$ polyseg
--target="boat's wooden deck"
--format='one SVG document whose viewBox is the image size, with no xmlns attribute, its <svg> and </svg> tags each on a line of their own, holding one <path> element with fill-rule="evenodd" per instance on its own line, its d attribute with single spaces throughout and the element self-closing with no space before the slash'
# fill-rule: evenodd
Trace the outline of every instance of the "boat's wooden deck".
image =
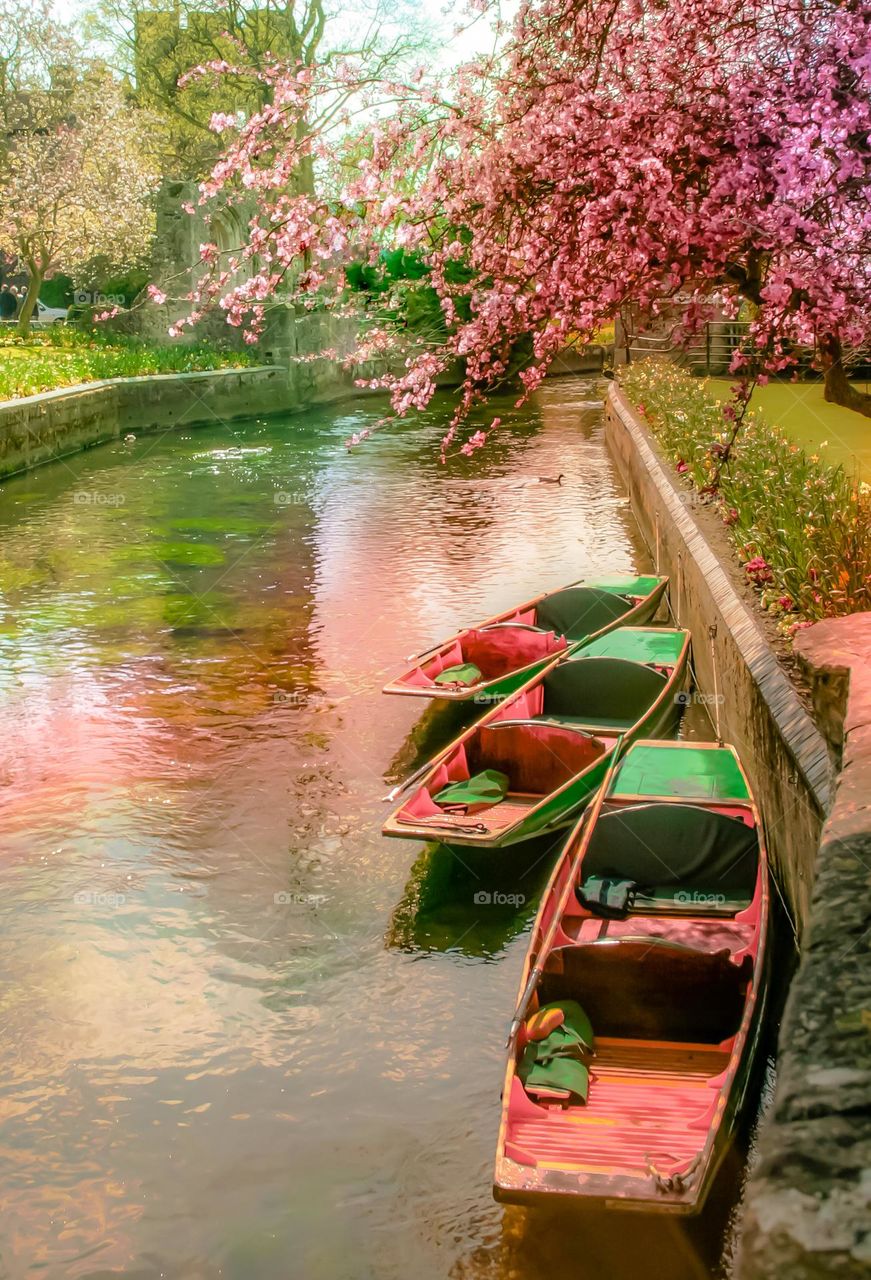
<svg viewBox="0 0 871 1280">
<path fill-rule="evenodd" d="M 446 825 L 454 825 L 461 829 L 472 825 L 481 824 L 490 832 L 495 834 L 506 830 L 521 821 L 544 797 L 540 794 L 509 792 L 499 803 L 470 815 L 442 813 L 434 820 L 439 829 Z"/>
<path fill-rule="evenodd" d="M 523 1119 L 511 1125 L 508 1139 L 536 1158 L 540 1167 L 643 1178 L 648 1177 L 648 1161 L 652 1156 L 658 1165 L 690 1159 L 703 1148 L 716 1089 L 707 1083 L 726 1069 L 730 1054 L 707 1045 L 619 1040 L 600 1040 L 593 1063 L 587 1105 L 549 1109 L 546 1118 Z"/>
</svg>

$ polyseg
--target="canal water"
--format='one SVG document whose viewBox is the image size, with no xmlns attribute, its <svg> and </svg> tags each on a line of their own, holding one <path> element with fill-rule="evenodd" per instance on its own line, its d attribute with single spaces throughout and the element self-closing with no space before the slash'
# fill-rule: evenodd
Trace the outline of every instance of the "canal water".
<svg viewBox="0 0 871 1280">
<path fill-rule="evenodd" d="M 550 382 L 527 411 L 500 408 L 503 426 L 482 454 L 438 463 L 447 402 L 434 403 L 421 425 L 389 427 L 350 453 L 342 442 L 381 416 L 373 401 L 277 420 L 221 424 L 104 446 L 6 482 L 0 493 L 0 908 L 1 916 L 0 1177 L 3 1199 L 0 1277 L 54 1280 L 217 1280 L 596 1280 L 719 1276 L 741 1176 L 739 1156 L 729 1163 L 704 1220 L 693 1225 L 500 1209 L 489 1195 L 505 1037 L 535 904 L 554 849 L 477 874 L 441 851 L 380 838 L 384 791 L 449 735 L 451 724 L 379 689 L 407 655 L 467 622 L 588 573 L 650 569 L 603 444 L 599 384 L 571 378 Z"/>
</svg>

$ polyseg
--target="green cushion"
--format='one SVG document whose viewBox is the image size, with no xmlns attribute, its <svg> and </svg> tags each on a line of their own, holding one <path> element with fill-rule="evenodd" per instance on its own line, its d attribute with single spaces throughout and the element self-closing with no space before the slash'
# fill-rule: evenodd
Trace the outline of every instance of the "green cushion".
<svg viewBox="0 0 871 1280">
<path fill-rule="evenodd" d="M 611 919 L 623 919 L 634 906 L 637 887 L 635 882 L 627 879 L 593 876 L 588 876 L 577 890 L 576 895 L 581 904 L 595 915 Z"/>
<path fill-rule="evenodd" d="M 509 786 L 509 779 L 507 775 L 495 769 L 487 769 L 466 779 L 449 784 L 433 797 L 435 802 L 443 806 L 465 806 L 468 811 L 473 811 L 475 807 L 486 807 L 497 804 L 504 798 Z"/>
<path fill-rule="evenodd" d="M 551 1040 L 554 1036 L 560 1037 L 560 1043 L 580 1045 L 589 1053 L 594 1052 L 595 1042 L 593 1027 L 587 1014 L 578 1002 L 570 999 L 565 999 L 542 1006 L 538 1011 L 539 1015 L 552 1009 L 559 1009 L 563 1011 L 564 1019 L 560 1027 L 556 1028 L 547 1039 Z"/>
<path fill-rule="evenodd" d="M 463 663 L 444 670 L 435 677 L 433 682 L 442 685 L 454 684 L 464 686 L 472 686 L 482 678 L 482 671 L 474 663 Z"/>
<path fill-rule="evenodd" d="M 564 1095 L 567 1101 L 574 1098 L 581 1102 L 586 1102 L 589 1085 L 589 1071 L 586 1060 L 594 1050 L 594 1032 L 588 1016 L 576 1001 L 562 1000 L 543 1006 L 538 1012 L 538 1016 L 552 1009 L 561 1009 L 564 1014 L 564 1021 L 542 1040 L 530 1041 L 524 1049 L 518 1068 L 518 1075 L 525 1087 L 532 1093 L 545 1090 Z"/>
<path fill-rule="evenodd" d="M 529 1093 L 544 1091 L 565 1096 L 566 1101 L 576 1100 L 581 1103 L 586 1103 L 589 1087 L 589 1069 L 582 1061 L 566 1057 L 553 1058 L 546 1064 L 540 1062 L 536 1055 L 537 1044 L 533 1041 L 525 1048 L 518 1070 L 520 1080 Z"/>
</svg>

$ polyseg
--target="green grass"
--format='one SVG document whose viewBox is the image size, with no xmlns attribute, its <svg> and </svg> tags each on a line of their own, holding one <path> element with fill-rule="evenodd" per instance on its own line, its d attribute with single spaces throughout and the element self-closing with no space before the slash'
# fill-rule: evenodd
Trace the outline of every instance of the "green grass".
<svg viewBox="0 0 871 1280">
<path fill-rule="evenodd" d="M 778 427 L 803 448 L 819 455 L 824 462 L 843 466 L 848 473 L 857 473 L 862 479 L 871 481 L 871 419 L 841 406 L 830 404 L 823 399 L 822 382 L 794 383 L 786 381 L 773 381 L 765 386 L 755 388 L 751 402 L 752 408 L 760 410 L 768 422 Z M 712 395 L 725 403 L 730 397 L 729 389 L 735 379 L 709 379 L 707 386 Z M 863 384 L 857 384 L 859 390 L 868 390 Z"/>
<path fill-rule="evenodd" d="M 193 345 L 159 345 L 97 331 L 85 331 L 63 328 L 21 339 L 11 333 L 0 334 L 0 402 L 51 390 L 106 378 L 178 372 L 202 371 L 224 367 L 249 365 L 256 362 L 250 353 L 225 351 L 204 343 Z"/>
</svg>

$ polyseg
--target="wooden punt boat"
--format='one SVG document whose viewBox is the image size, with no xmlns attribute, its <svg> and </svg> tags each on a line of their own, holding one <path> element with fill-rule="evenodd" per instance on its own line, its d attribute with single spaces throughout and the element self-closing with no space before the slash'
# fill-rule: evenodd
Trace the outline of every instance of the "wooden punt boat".
<svg viewBox="0 0 871 1280">
<path fill-rule="evenodd" d="M 522 996 L 511 1030 L 493 1190 L 498 1200 L 528 1203 L 562 1195 L 606 1207 L 691 1215 L 701 1210 L 743 1107 L 760 1034 L 767 982 L 768 875 L 764 837 L 756 805 L 734 748 L 710 744 L 639 742 L 631 747 L 571 835 L 542 900 L 521 985 Z M 554 1044 L 540 1038 L 543 1020 L 556 1018 L 550 1004 L 577 1001 L 591 1024 L 585 1038 L 595 1041 L 592 1057 L 582 1051 L 589 1089 L 583 1102 L 583 1067 L 558 1065 L 561 1087 L 553 1086 Z M 601 881 L 608 881 L 611 917 L 601 914 Z M 614 908 L 628 881 L 638 886 L 621 911 Z M 570 1003 L 567 1015 L 573 1026 L 579 1017 Z"/>
<path fill-rule="evenodd" d="M 441 841 L 447 844 L 489 848 L 501 847 L 568 827 L 604 778 L 610 754 L 619 735 L 629 738 L 671 735 L 679 719 L 682 701 L 678 696 L 687 678 L 690 638 L 688 631 L 653 627 L 619 629 L 596 639 L 574 655 L 557 660 L 469 727 L 410 781 L 421 780 L 384 823 L 383 832 L 389 836 Z M 490 770 L 507 777 L 507 791 L 490 805 L 447 803 L 443 794 L 448 787 L 477 779 Z"/>
<path fill-rule="evenodd" d="M 487 702 L 516 690 L 559 655 L 620 626 L 641 624 L 652 620 L 665 592 L 668 578 L 659 576 L 603 577 L 581 582 L 539 596 L 462 631 L 412 659 L 407 670 L 383 688 L 385 693 L 430 698 L 451 702 Z"/>
</svg>

